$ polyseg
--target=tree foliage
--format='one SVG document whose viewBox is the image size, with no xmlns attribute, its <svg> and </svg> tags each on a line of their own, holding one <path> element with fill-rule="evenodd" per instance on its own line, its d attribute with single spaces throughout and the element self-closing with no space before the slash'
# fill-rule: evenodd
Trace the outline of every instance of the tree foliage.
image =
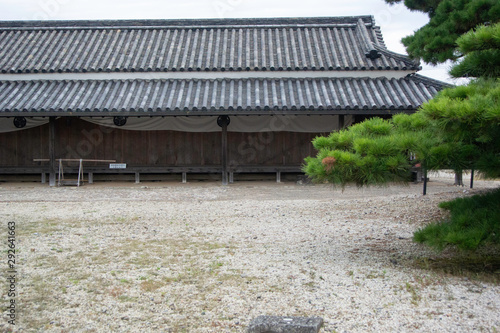
<svg viewBox="0 0 500 333">
<path fill-rule="evenodd" d="M 439 3 L 443 0 L 404 0 L 404 5 L 408 8 L 413 11 L 421 11 L 427 13 L 431 16 L 434 14 L 435 10 L 438 7 Z M 386 2 L 390 4 L 394 4 L 403 2 L 403 0 L 386 0 Z"/>
<path fill-rule="evenodd" d="M 432 124 L 431 128 L 439 134 L 440 142 L 429 151 L 427 164 L 430 169 L 450 168 L 458 172 L 467 169 L 474 169 L 481 172 L 486 177 L 500 177 L 500 79 L 479 79 L 466 86 L 445 89 L 434 98 L 422 106 L 420 113 Z"/>
<path fill-rule="evenodd" d="M 451 213 L 447 219 L 433 223 L 417 231 L 414 235 L 414 241 L 421 243 L 425 243 L 438 250 L 442 250 L 446 247 L 452 245 L 464 250 L 475 250 L 482 246 L 487 245 L 500 244 L 500 225 L 499 221 L 500 211 L 500 189 L 482 195 L 478 195 L 466 198 L 460 198 L 447 202 L 440 203 L 439 207 L 447 210 Z"/>
<path fill-rule="evenodd" d="M 450 73 L 453 77 L 482 77 L 495 78 L 500 77 L 500 22 L 491 26 L 480 26 L 474 31 L 472 30 L 458 38 L 456 42 L 459 50 L 464 56 L 458 64 L 453 67 Z"/>
<path fill-rule="evenodd" d="M 304 172 L 317 181 L 325 181 L 343 186 L 350 182 L 362 186 L 392 182 L 400 182 L 409 180 L 411 168 L 416 164 L 420 164 L 429 170 L 452 169 L 457 172 L 473 168 L 488 177 L 500 177 L 500 84 L 499 79 L 473 81 L 469 85 L 445 89 L 429 102 L 423 105 L 420 111 L 411 115 L 399 114 L 388 120 L 373 118 L 340 131 L 331 133 L 328 137 L 318 137 L 313 140 L 313 145 L 318 151 L 317 157 L 307 157 Z"/>
<path fill-rule="evenodd" d="M 360 186 L 379 184 L 390 182 L 405 182 L 409 180 L 409 172 L 413 165 L 426 156 L 429 149 L 437 143 L 437 138 L 429 135 L 427 125 L 428 121 L 418 115 L 409 115 L 401 114 L 396 116 L 391 120 L 384 120 L 380 118 L 373 118 L 352 126 L 347 129 L 332 133 L 327 137 L 318 137 L 313 140 L 313 145 L 319 152 L 315 158 L 310 157 L 306 159 L 306 164 L 304 171 L 318 181 L 325 181 L 343 186 L 349 183 L 354 183 Z M 412 156 L 420 156 L 413 160 Z"/>
<path fill-rule="evenodd" d="M 423 59 L 425 62 L 435 64 L 444 62 L 448 60 L 456 60 L 463 55 L 456 48 L 456 40 L 462 35 L 482 24 L 493 24 L 500 21 L 500 1 L 496 0 L 405 0 L 404 3 L 408 8 L 428 13 L 430 17 L 430 22 L 418 30 L 413 34 L 402 39 L 402 43 L 404 44 L 409 55 L 413 58 Z M 385 0 L 389 3 L 398 3 L 403 0 Z"/>
<path fill-rule="evenodd" d="M 422 57 L 429 62 L 441 62 L 447 59 L 461 59 L 451 72 L 455 76 L 478 77 L 467 85 L 444 89 L 412 115 L 397 114 L 390 120 L 373 118 L 340 131 L 331 133 L 328 137 L 317 137 L 312 143 L 318 151 L 317 157 L 307 157 L 304 172 L 317 181 L 325 181 L 343 186 L 350 182 L 362 186 L 407 181 L 414 166 L 419 165 L 428 170 L 448 168 L 460 173 L 466 169 L 473 169 L 482 173 L 487 177 L 500 177 L 500 39 L 500 23 L 476 27 L 477 23 L 498 20 L 500 2 L 487 0 L 458 0 L 422 1 L 412 0 L 413 8 L 428 12 L 431 16 L 431 22 L 404 41 L 411 55 Z M 449 204 L 451 216 L 450 221 L 433 224 L 416 233 L 415 239 L 440 249 L 449 245 L 455 245 L 463 249 L 476 249 L 483 245 L 500 242 L 500 222 L 498 218 L 499 200 L 497 194 L 481 199 Z M 463 214 L 458 207 L 467 207 Z M 430 8 L 438 3 L 435 12 Z M 393 3 L 399 0 L 385 0 Z"/>
</svg>

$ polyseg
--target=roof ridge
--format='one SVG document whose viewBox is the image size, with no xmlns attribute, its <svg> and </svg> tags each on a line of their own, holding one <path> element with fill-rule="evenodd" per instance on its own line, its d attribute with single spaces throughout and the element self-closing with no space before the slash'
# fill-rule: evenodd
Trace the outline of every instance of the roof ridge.
<svg viewBox="0 0 500 333">
<path fill-rule="evenodd" d="M 375 44 L 371 40 L 365 25 L 364 21 L 360 18 L 357 22 L 357 27 L 358 27 L 357 31 L 360 38 L 365 45 L 365 55 L 369 58 L 373 60 L 374 60 L 380 57 L 378 50 L 374 48 Z"/>
<path fill-rule="evenodd" d="M 450 87 L 454 87 L 454 85 L 446 82 L 431 78 L 420 74 L 415 73 L 407 76 L 408 79 L 411 78 L 415 79 L 417 81 L 427 85 L 433 85 L 437 86 L 442 89 Z"/>
<path fill-rule="evenodd" d="M 0 86 L 3 84 L 18 84 L 22 83 L 29 84 L 58 83 L 68 83 L 111 82 L 163 82 L 167 81 L 172 82 L 220 82 L 224 81 L 227 82 L 268 81 L 266 82 L 287 81 L 299 82 L 308 81 L 358 81 L 356 82 L 365 81 L 398 81 L 407 80 L 414 78 L 419 82 L 429 85 L 435 85 L 447 87 L 452 85 L 438 80 L 419 75 L 410 74 L 400 77 L 372 77 L 368 75 L 352 77 L 347 76 L 343 77 L 316 77 L 312 76 L 296 77 L 251 77 L 233 78 L 227 77 L 205 78 L 108 78 L 104 79 L 100 78 L 87 79 L 73 78 L 55 79 L 49 78 L 34 80 L 29 80 L 20 78 L 19 80 L 7 80 L 0 78 Z"/>
<path fill-rule="evenodd" d="M 73 29 L 80 28 L 110 28 L 119 27 L 142 28 L 150 28 L 171 26 L 188 27 L 193 27 L 208 26 L 213 27 L 230 25 L 233 26 L 257 25 L 255 26 L 278 25 L 335 25 L 344 24 L 355 25 L 360 20 L 373 25 L 373 16 L 367 15 L 359 16 L 319 17 L 306 17 L 242 18 L 214 19 L 175 19 L 153 20 L 142 19 L 114 20 L 61 20 L 39 21 L 0 21 L 0 28 L 69 28 Z"/>
<path fill-rule="evenodd" d="M 406 62 L 410 62 L 414 64 L 415 67 L 420 67 L 420 61 L 412 59 L 407 55 L 394 52 L 389 50 L 385 47 L 378 45 L 373 45 L 374 50 L 385 55 L 398 60 Z"/>
</svg>

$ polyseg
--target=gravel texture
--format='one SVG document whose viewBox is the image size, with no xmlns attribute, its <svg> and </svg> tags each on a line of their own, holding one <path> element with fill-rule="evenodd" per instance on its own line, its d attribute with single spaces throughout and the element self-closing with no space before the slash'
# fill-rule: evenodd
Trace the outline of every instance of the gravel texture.
<svg viewBox="0 0 500 333">
<path fill-rule="evenodd" d="M 260 315 L 319 317 L 324 319 L 323 332 L 495 332 L 500 329 L 500 286 L 463 277 L 458 277 L 415 268 L 412 259 L 436 256 L 430 249 L 412 242 L 412 235 L 415 230 L 444 214 L 437 206 L 438 202 L 500 186 L 500 182 L 476 181 L 474 190 L 452 186 L 451 179 L 437 179 L 430 182 L 427 196 L 421 196 L 421 185 L 360 189 L 349 187 L 342 191 L 327 185 L 298 185 L 294 183 L 240 182 L 224 187 L 217 183 L 98 183 L 81 187 L 50 188 L 45 185 L 30 183 L 5 183 L 0 186 L 1 237 L 7 240 L 7 221 L 14 221 L 16 226 L 17 316 L 15 328 L 7 323 L 6 314 L 0 324 L 0 331 L 39 332 L 244 332 L 252 319 Z M 0 281 L 3 304 L 7 304 L 7 281 Z"/>
</svg>

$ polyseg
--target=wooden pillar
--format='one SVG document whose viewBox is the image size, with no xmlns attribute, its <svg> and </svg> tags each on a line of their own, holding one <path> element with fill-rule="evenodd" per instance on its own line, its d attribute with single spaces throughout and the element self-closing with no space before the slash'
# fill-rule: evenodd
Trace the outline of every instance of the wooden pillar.
<svg viewBox="0 0 500 333">
<path fill-rule="evenodd" d="M 228 147 L 227 132 L 227 128 L 230 122 L 230 118 L 227 116 L 219 116 L 217 120 L 217 124 L 221 127 L 222 131 L 221 133 L 222 151 L 221 155 L 222 173 L 222 185 L 228 185 Z"/>
<path fill-rule="evenodd" d="M 338 114 L 339 120 L 338 119 L 339 124 L 339 130 L 343 129 L 345 125 L 345 116 L 343 114 L 340 114 L 339 116 Z"/>
<path fill-rule="evenodd" d="M 227 162 L 228 156 L 228 151 L 227 153 L 228 148 L 227 139 L 227 125 L 225 122 L 222 127 L 222 184 L 224 185 L 228 185 L 228 171 L 227 167 L 228 161 Z"/>
<path fill-rule="evenodd" d="M 51 116 L 50 118 L 49 116 L 49 186 L 53 187 L 54 186 L 56 185 L 56 176 L 55 145 L 55 120 L 56 118 Z"/>
</svg>

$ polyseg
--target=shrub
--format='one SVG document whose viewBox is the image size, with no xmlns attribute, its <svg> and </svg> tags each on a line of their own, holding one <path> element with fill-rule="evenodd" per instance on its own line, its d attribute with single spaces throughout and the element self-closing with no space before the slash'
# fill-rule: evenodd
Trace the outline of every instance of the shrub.
<svg viewBox="0 0 500 333">
<path fill-rule="evenodd" d="M 414 235 L 414 240 L 420 243 L 424 243 L 436 249 L 441 250 L 448 246 L 455 246 L 462 250 L 475 250 L 482 246 L 496 245 L 500 244 L 500 189 L 486 193 L 466 198 L 461 198 L 446 202 L 440 203 L 439 207 L 450 211 L 449 218 L 429 225 L 417 231 Z"/>
</svg>

